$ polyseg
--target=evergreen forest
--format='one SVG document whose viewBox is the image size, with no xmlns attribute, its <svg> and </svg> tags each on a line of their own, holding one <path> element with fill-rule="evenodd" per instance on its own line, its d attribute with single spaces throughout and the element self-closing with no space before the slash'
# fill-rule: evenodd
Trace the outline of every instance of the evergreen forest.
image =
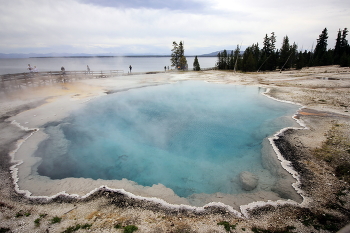
<svg viewBox="0 0 350 233">
<path fill-rule="evenodd" d="M 299 50 L 298 46 L 295 42 L 291 43 L 289 40 L 288 36 L 284 36 L 281 48 L 277 49 L 276 46 L 276 37 L 274 32 L 264 37 L 262 48 L 260 48 L 258 43 L 252 45 L 246 48 L 242 54 L 239 46 L 234 50 L 229 53 L 225 50 L 217 54 L 218 59 L 216 66 L 219 70 L 240 70 L 244 72 L 265 71 L 283 70 L 292 69 L 300 69 L 304 67 L 334 65 L 339 65 L 343 67 L 347 67 L 350 66 L 350 46 L 346 38 L 348 33 L 348 29 L 339 30 L 336 39 L 334 48 L 328 49 L 328 31 L 326 27 L 321 33 L 314 48 L 309 51 L 301 49 Z"/>
</svg>

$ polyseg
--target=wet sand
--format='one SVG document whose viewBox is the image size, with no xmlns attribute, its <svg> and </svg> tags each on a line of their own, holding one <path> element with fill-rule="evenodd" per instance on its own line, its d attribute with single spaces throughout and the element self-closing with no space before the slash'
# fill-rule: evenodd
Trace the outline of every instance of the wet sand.
<svg viewBox="0 0 350 233">
<path fill-rule="evenodd" d="M 302 211 L 325 211 L 324 203 L 339 189 L 349 186 L 325 171 L 315 184 L 315 170 L 326 166 L 320 162 L 309 159 L 310 149 L 320 146 L 325 139 L 325 134 L 335 121 L 349 125 L 349 113 L 343 103 L 349 103 L 350 74 L 347 69 L 335 67 L 318 67 L 300 71 L 247 74 L 215 71 L 138 75 L 104 79 L 82 80 L 78 82 L 20 90 L 1 95 L 1 154 L 1 199 L 0 206 L 2 210 L 0 227 L 8 228 L 15 232 L 43 232 L 47 229 L 51 232 L 62 232 L 70 226 L 87 223 L 92 224 L 91 232 L 108 232 L 118 223 L 126 225 L 134 224 L 138 226 L 141 232 L 187 231 L 192 232 L 225 232 L 222 226 L 216 224 L 221 221 L 227 221 L 237 225 L 236 232 L 244 232 L 254 226 L 269 230 L 272 226 L 278 229 L 291 225 L 304 232 L 311 232 L 313 227 L 303 225 L 298 217 Z M 239 85 L 256 85 L 270 88 L 269 96 L 281 100 L 295 102 L 307 107 L 299 112 L 297 118 L 304 123 L 307 129 L 291 129 L 280 132 L 281 136 L 270 140 L 282 152 L 275 162 L 282 162 L 285 169 L 276 169 L 275 173 L 284 172 L 286 177 L 293 173 L 294 179 L 279 184 L 279 196 L 272 196 L 268 193 L 260 193 L 263 201 L 257 202 L 248 195 L 236 200 L 236 205 L 218 204 L 225 203 L 226 196 L 219 194 L 211 201 L 216 202 L 201 208 L 190 207 L 184 199 L 177 197 L 171 190 L 161 186 L 148 187 L 147 193 L 134 189 L 135 184 L 129 183 L 129 193 L 122 190 L 111 190 L 100 185 L 114 186 L 100 181 L 93 185 L 101 188 L 92 193 L 89 187 L 93 181 L 88 179 L 80 179 L 78 188 L 76 180 L 71 178 L 65 181 L 58 181 L 51 187 L 46 187 L 48 193 L 37 193 L 36 195 L 47 195 L 71 188 L 80 191 L 79 196 L 88 193 L 85 198 L 63 195 L 57 195 L 52 198 L 28 198 L 29 193 L 23 193 L 13 185 L 13 178 L 20 177 L 19 187 L 30 187 L 34 190 L 31 176 L 32 172 L 29 166 L 21 170 L 21 165 L 14 167 L 14 162 L 8 154 L 15 151 L 19 140 L 29 136 L 30 143 L 24 143 L 16 153 L 15 160 L 24 160 L 25 155 L 36 149 L 36 144 L 45 137 L 41 130 L 37 131 L 43 123 L 62 119 L 73 109 L 78 108 L 91 99 L 109 93 L 128 89 L 179 81 L 180 80 L 198 80 Z M 49 219 L 55 216 L 63 217 L 61 224 L 49 224 Z M 287 200 L 297 192 L 303 196 L 300 202 Z M 48 214 L 38 227 L 34 221 L 41 214 Z M 27 217 L 15 217 L 20 210 L 32 213 Z M 32 157 L 24 163 L 36 164 L 38 159 Z M 342 211 L 337 211 L 337 217 L 347 221 Z M 307 159 L 313 162 L 312 166 L 301 162 Z M 152 192 L 158 194 L 158 198 L 152 198 Z M 291 190 L 285 187 L 293 185 L 295 187 Z M 44 183 L 47 177 L 41 177 Z M 11 164 L 14 172 L 10 173 Z M 148 199 L 139 198 L 147 195 Z M 255 203 L 247 205 L 251 201 Z"/>
</svg>

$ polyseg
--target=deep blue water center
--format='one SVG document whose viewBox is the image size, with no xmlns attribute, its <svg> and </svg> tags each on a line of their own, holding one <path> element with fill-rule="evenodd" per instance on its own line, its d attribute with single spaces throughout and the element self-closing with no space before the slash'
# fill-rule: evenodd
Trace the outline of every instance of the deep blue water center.
<svg viewBox="0 0 350 233">
<path fill-rule="evenodd" d="M 257 173 L 265 171 L 261 164 L 261 143 L 264 138 L 287 126 L 283 120 L 283 116 L 292 116 L 297 110 L 298 106 L 276 101 L 262 95 L 263 88 L 248 86 L 238 86 L 191 81 L 129 90 L 105 96 L 94 100 L 62 122 L 49 124 L 45 130 L 51 137 L 39 145 L 36 155 L 44 158 L 38 169 L 39 174 L 58 179 L 69 177 L 80 177 L 97 179 L 118 180 L 125 178 L 146 186 L 160 183 L 172 189 L 183 198 L 195 193 L 205 193 L 209 194 L 219 192 L 232 194 L 243 192 L 234 182 L 241 171 Z"/>
</svg>

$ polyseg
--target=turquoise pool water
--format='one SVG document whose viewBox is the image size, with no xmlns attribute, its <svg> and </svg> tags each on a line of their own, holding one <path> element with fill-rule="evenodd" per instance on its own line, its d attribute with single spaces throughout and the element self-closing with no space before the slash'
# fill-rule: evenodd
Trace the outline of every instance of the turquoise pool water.
<svg viewBox="0 0 350 233">
<path fill-rule="evenodd" d="M 290 125 L 291 121 L 285 121 L 285 116 L 291 116 L 297 111 L 298 106 L 273 100 L 263 95 L 265 89 L 251 86 L 239 86 L 192 81 L 134 89 L 108 95 L 91 101 L 81 110 L 75 112 L 68 118 L 61 122 L 50 123 L 44 130 L 51 136 L 39 145 L 36 156 L 44 158 L 38 168 L 38 173 L 53 179 L 60 179 L 68 177 L 80 177 L 96 179 L 119 180 L 126 178 L 144 186 L 149 186 L 160 183 L 174 190 L 177 195 L 184 197 L 197 193 L 205 193 L 210 194 L 218 192 L 233 194 L 244 192 L 236 181 L 240 172 L 247 171 L 274 179 L 262 165 L 261 150 L 263 139 L 281 129 Z"/>
</svg>

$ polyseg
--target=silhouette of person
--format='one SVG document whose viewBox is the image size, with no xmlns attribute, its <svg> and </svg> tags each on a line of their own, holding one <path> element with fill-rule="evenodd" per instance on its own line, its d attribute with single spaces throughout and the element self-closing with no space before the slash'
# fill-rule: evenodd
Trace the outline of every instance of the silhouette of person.
<svg viewBox="0 0 350 233">
<path fill-rule="evenodd" d="M 29 63 L 27 69 L 30 71 L 28 72 L 32 72 L 33 69 L 32 68 Z"/>
<path fill-rule="evenodd" d="M 87 72 L 90 73 L 90 69 L 88 65 L 87 66 Z"/>
<path fill-rule="evenodd" d="M 164 70 L 166 71 L 166 66 L 164 66 Z"/>
<path fill-rule="evenodd" d="M 132 68 L 131 64 L 129 67 L 130 71 L 131 74 Z"/>
<path fill-rule="evenodd" d="M 65 74 L 65 69 L 62 65 L 61 70 L 62 74 Z"/>
</svg>

